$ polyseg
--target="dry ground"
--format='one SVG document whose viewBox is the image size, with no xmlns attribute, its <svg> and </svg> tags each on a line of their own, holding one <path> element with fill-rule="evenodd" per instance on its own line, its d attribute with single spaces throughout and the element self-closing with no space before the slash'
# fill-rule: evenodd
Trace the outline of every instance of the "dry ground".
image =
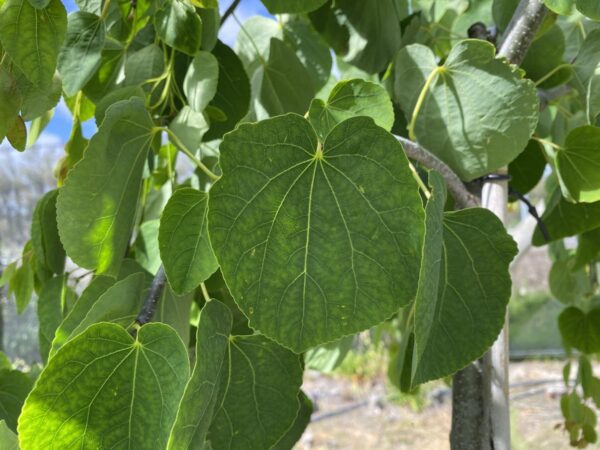
<svg viewBox="0 0 600 450">
<path fill-rule="evenodd" d="M 398 396 L 386 385 L 384 376 L 369 380 L 307 372 L 305 378 L 304 389 L 315 402 L 318 410 L 313 413 L 313 420 L 295 450 L 353 449 L 360 450 L 402 450 L 406 449 L 433 450 L 443 450 L 448 448 L 451 413 L 450 394 L 446 386 L 441 382 L 428 386 L 424 395 L 427 403 L 419 413 L 405 401 L 399 401 Z M 511 364 L 511 400 L 513 427 L 513 450 L 538 450 L 569 449 L 567 436 L 560 426 L 562 420 L 559 405 L 559 397 L 564 388 L 561 379 L 563 361 L 528 361 Z M 334 416 L 327 415 L 354 406 L 354 410 Z"/>
</svg>

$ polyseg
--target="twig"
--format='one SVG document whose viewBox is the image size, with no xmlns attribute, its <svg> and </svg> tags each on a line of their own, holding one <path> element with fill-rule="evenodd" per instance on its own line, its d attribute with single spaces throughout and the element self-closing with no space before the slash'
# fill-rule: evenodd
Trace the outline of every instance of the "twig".
<svg viewBox="0 0 600 450">
<path fill-rule="evenodd" d="M 441 174 L 445 181 L 449 191 L 455 199 L 456 206 L 460 209 L 479 206 L 479 201 L 475 195 L 469 192 L 461 180 L 449 166 L 437 157 L 420 145 L 406 138 L 399 136 L 395 136 L 398 141 L 402 144 L 408 157 L 420 163 L 427 168 L 435 170 Z"/>
<path fill-rule="evenodd" d="M 227 19 L 228 19 L 230 15 L 232 15 L 235 10 L 241 1 L 242 0 L 234 0 L 224 13 L 221 19 L 221 23 L 220 26 L 222 26 Z"/>
<path fill-rule="evenodd" d="M 139 313 L 135 321 L 138 326 L 142 326 L 150 322 L 153 317 L 159 300 L 161 296 L 167 281 L 163 265 L 161 265 L 152 282 L 149 292 Z"/>
</svg>

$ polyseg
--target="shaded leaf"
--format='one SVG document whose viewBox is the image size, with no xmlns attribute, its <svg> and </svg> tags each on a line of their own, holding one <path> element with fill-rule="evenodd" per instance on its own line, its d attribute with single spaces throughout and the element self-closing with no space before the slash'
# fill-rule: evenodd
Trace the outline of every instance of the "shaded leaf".
<svg viewBox="0 0 600 450">
<path fill-rule="evenodd" d="M 306 13 L 317 9 L 324 4 L 328 0 L 261 0 L 271 14 L 282 14 L 286 13 L 293 14 Z"/>
<path fill-rule="evenodd" d="M 94 115 L 97 126 L 100 126 L 105 118 L 106 112 L 110 106 L 119 101 L 126 100 L 136 97 L 144 99 L 145 95 L 143 89 L 137 85 L 130 86 L 127 86 L 113 90 L 104 97 L 97 103 Z"/>
<path fill-rule="evenodd" d="M 18 426 L 20 443 L 23 450 L 58 447 L 107 448 L 126 445 L 130 448 L 164 448 L 189 374 L 187 351 L 175 331 L 163 324 L 149 324 L 140 328 L 135 339 L 123 328 L 115 324 L 101 323 L 92 326 L 64 346 L 50 361 L 39 377 L 35 387 L 27 399 Z"/>
<path fill-rule="evenodd" d="M 554 25 L 545 33 L 540 37 L 533 41 L 521 65 L 527 74 L 527 77 L 536 82 L 545 78 L 552 72 L 556 72 L 544 81 L 539 84 L 539 88 L 546 89 L 555 87 L 568 81 L 573 73 L 572 69 L 568 66 L 558 69 L 559 66 L 565 64 L 563 60 L 566 46 L 564 34 L 558 25 Z"/>
<path fill-rule="evenodd" d="M 508 169 L 511 179 L 508 186 L 524 196 L 535 187 L 542 178 L 546 165 L 546 161 L 541 144 L 534 140 L 530 140 L 524 151 L 514 160 L 509 164 Z"/>
<path fill-rule="evenodd" d="M 64 271 L 65 259 L 65 252 L 62 246 L 58 232 L 56 214 L 56 203 L 58 194 L 58 190 L 52 190 L 45 194 L 38 202 L 33 214 L 31 226 L 31 238 L 34 251 L 38 262 L 42 264 L 54 274 L 59 274 Z"/>
<path fill-rule="evenodd" d="M 588 276 L 582 269 L 575 270 L 574 265 L 575 261 L 573 257 L 569 257 L 564 259 L 559 259 L 554 262 L 550 271 L 548 280 L 551 294 L 557 299 L 563 303 L 568 304 L 581 304 L 585 294 L 589 292 L 591 287 Z"/>
<path fill-rule="evenodd" d="M 7 427 L 16 432 L 17 428 L 17 422 L 24 402 L 26 398 L 33 386 L 33 383 L 27 375 L 17 370 L 3 369 L 0 372 L 0 418 L 5 422 Z"/>
<path fill-rule="evenodd" d="M 376 124 L 388 131 L 392 128 L 394 120 L 394 113 L 392 103 L 385 89 L 379 85 L 358 79 L 338 82 L 331 91 L 327 100 L 314 99 L 311 103 L 309 111 L 309 120 L 322 140 L 337 124 L 351 117 L 360 116 L 372 117 Z"/>
<path fill-rule="evenodd" d="M 600 308 L 595 308 L 586 313 L 575 306 L 570 306 L 563 311 L 559 317 L 559 327 L 562 337 L 566 344 L 587 354 L 600 352 Z"/>
<path fill-rule="evenodd" d="M 172 327 L 179 335 L 187 348 L 190 339 L 190 324 L 191 308 L 193 300 L 193 293 L 181 295 L 176 295 L 168 284 L 163 291 L 159 301 L 157 309 L 153 321 L 164 323 Z"/>
<path fill-rule="evenodd" d="M 212 52 L 217 58 L 219 65 L 219 78 L 217 86 L 217 92 L 209 104 L 209 108 L 222 112 L 223 116 L 220 120 L 215 120 L 211 117 L 209 131 L 204 135 L 204 140 L 208 141 L 220 138 L 227 132 L 232 130 L 248 111 L 250 99 L 250 87 L 248 77 L 240 60 L 231 48 L 219 41 L 215 46 Z"/>
<path fill-rule="evenodd" d="M 50 0 L 47 6 L 42 9 L 36 9 L 26 0 L 5 0 L 0 9 L 0 40 L 5 51 L 33 84 L 39 86 L 44 86 L 50 84 L 56 68 L 58 54 L 66 34 L 67 24 L 67 16 L 65 8 L 60 0 Z"/>
<path fill-rule="evenodd" d="M 77 11 L 69 15 L 65 42 L 58 57 L 58 68 L 62 78 L 63 88 L 67 96 L 74 95 L 85 86 L 101 63 L 101 55 L 104 44 L 106 30 L 104 20 L 94 14 L 83 11 Z"/>
<path fill-rule="evenodd" d="M 581 234 L 578 238 L 579 243 L 575 255 L 575 259 L 573 267 L 574 270 L 580 269 L 585 265 L 595 260 L 600 260 L 600 227 Z"/>
<path fill-rule="evenodd" d="M 22 116 L 16 116 L 12 122 L 12 125 L 7 129 L 6 137 L 11 145 L 18 151 L 24 151 L 26 147 L 27 139 L 27 130 L 24 122 Z"/>
<path fill-rule="evenodd" d="M 600 5 L 597 1 L 593 0 L 576 0 L 576 7 L 581 13 L 590 18 L 597 21 L 600 20 Z"/>
<path fill-rule="evenodd" d="M 17 436 L 13 431 L 9 429 L 5 421 L 1 419 L 0 424 L 0 447 L 5 450 L 19 450 L 18 440 Z"/>
<path fill-rule="evenodd" d="M 508 265 L 517 253 L 517 246 L 500 221 L 492 212 L 481 208 L 474 208 L 444 213 L 445 190 L 441 176 L 431 171 L 430 176 L 433 194 L 427 203 L 425 241 L 417 294 L 415 301 L 415 345 L 412 386 L 452 374 L 480 356 L 491 346 L 503 326 L 507 304 L 511 294 L 511 282 Z"/>
<path fill-rule="evenodd" d="M 282 437 L 277 442 L 272 448 L 274 450 L 286 450 L 294 447 L 295 444 L 299 441 L 310 422 L 310 420 L 313 410 L 313 404 L 309 397 L 301 390 L 298 395 L 298 401 L 300 405 L 296 418 L 292 425 Z"/>
<path fill-rule="evenodd" d="M 143 170 L 153 134 L 153 123 L 141 100 L 135 99 L 119 102 L 110 107 L 98 131 L 90 141 L 83 159 L 72 169 L 58 195 L 57 208 L 57 219 L 60 236 L 67 254 L 80 266 L 111 275 L 117 274 L 128 244 L 135 217 L 137 203 L 141 188 Z"/>
<path fill-rule="evenodd" d="M 410 301 L 415 292 L 423 225 L 422 206 L 404 154 L 396 139 L 365 117 L 349 119 L 336 126 L 321 146 L 309 122 L 294 113 L 255 124 L 243 124 L 234 132 L 227 135 L 221 145 L 221 168 L 224 174 L 211 189 L 209 203 L 209 231 L 214 250 L 228 285 L 237 303 L 250 320 L 250 325 L 298 352 L 370 327 L 384 320 Z"/>
<path fill-rule="evenodd" d="M 562 15 L 569 15 L 572 11 L 574 0 L 542 0 L 545 5 L 552 11 Z"/>
<path fill-rule="evenodd" d="M 584 126 L 571 130 L 566 138 L 564 146 L 557 150 L 555 158 L 556 168 L 562 192 L 566 198 L 576 202 L 593 202 L 600 201 L 600 128 L 591 126 Z"/>
<path fill-rule="evenodd" d="M 209 278 L 219 267 L 208 237 L 208 194 L 189 188 L 182 188 L 175 191 L 164 209 L 160 222 L 159 241 L 161 256 L 169 282 L 174 291 L 180 294 L 191 292 L 202 282 Z"/>
<path fill-rule="evenodd" d="M 12 72 L 4 65 L 0 65 L 0 139 L 4 139 L 11 125 L 17 117 L 21 104 L 21 99 L 17 82 Z"/>
</svg>

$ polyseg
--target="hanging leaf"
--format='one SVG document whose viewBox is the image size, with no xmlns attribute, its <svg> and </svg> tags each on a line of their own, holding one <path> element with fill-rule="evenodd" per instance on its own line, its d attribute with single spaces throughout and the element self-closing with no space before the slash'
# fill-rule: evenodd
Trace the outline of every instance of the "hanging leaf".
<svg viewBox="0 0 600 450">
<path fill-rule="evenodd" d="M 211 189 L 209 203 L 209 231 L 214 250 L 228 285 L 237 303 L 250 320 L 250 325 L 297 352 L 370 327 L 388 318 L 411 300 L 415 292 L 423 226 L 423 213 L 420 199 L 401 147 L 394 137 L 365 117 L 348 119 L 332 130 L 324 144 L 320 144 L 311 125 L 299 115 L 291 114 L 254 124 L 243 124 L 234 132 L 227 135 L 221 145 L 221 167 L 224 175 Z"/>
<path fill-rule="evenodd" d="M 438 173 L 430 172 L 433 195 L 426 206 L 426 224 L 425 241 L 417 294 L 415 301 L 415 317 L 414 321 L 415 345 L 412 386 L 452 374 L 480 356 L 491 346 L 502 328 L 511 291 L 509 264 L 517 253 L 517 246 L 496 216 L 488 210 L 475 208 L 443 213 L 446 196 L 442 178 Z"/>
<path fill-rule="evenodd" d="M 22 116 L 16 116 L 12 122 L 12 125 L 7 129 L 6 137 L 11 145 L 18 151 L 24 151 L 26 146 L 27 140 L 27 130 L 24 122 Z"/>
<path fill-rule="evenodd" d="M 566 46 L 565 41 L 565 36 L 558 25 L 554 25 L 545 33 L 537 39 L 533 41 L 521 65 L 527 74 L 527 77 L 534 81 L 539 83 L 539 87 L 543 89 L 548 89 L 567 82 L 571 77 L 573 71 L 569 65 L 564 63 L 564 55 Z"/>
<path fill-rule="evenodd" d="M 183 89 L 191 109 L 197 112 L 203 112 L 206 107 L 216 94 L 219 76 L 219 64 L 216 58 L 213 54 L 206 51 L 200 51 L 194 57 L 187 71 L 183 84 Z"/>
<path fill-rule="evenodd" d="M 309 111 L 309 120 L 317 132 L 320 138 L 324 139 L 337 124 L 349 118 L 357 116 L 367 116 L 373 118 L 376 124 L 388 131 L 392 128 L 394 121 L 394 113 L 392 103 L 385 89 L 379 85 L 358 79 L 338 82 L 331 91 L 327 100 L 314 99 L 311 103 Z"/>
<path fill-rule="evenodd" d="M 93 102 L 98 103 L 104 97 L 116 88 L 118 79 L 125 60 L 125 47 L 118 41 L 111 39 L 106 39 L 105 45 L 101 55 L 101 61 L 99 67 L 85 86 L 83 90 L 86 96 L 90 98 Z"/>
<path fill-rule="evenodd" d="M 201 50 L 212 51 L 218 40 L 219 29 L 221 24 L 219 10 L 217 5 L 214 7 L 199 8 L 197 11 L 201 19 L 202 27 Z M 213 1 L 216 5 L 217 0 Z"/>
<path fill-rule="evenodd" d="M 563 195 L 568 199 L 575 202 L 584 202 L 589 203 L 600 201 L 600 128 L 589 126 L 583 126 L 572 130 L 567 136 L 564 146 L 557 150 L 555 158 L 557 173 Z"/>
<path fill-rule="evenodd" d="M 463 180 L 468 181 L 489 173 L 511 162 L 523 151 L 537 124 L 539 107 L 535 87 L 530 81 L 522 79 L 517 69 L 494 57 L 494 48 L 490 43 L 479 40 L 464 40 L 454 46 L 444 65 L 438 67 L 434 54 L 429 48 L 419 45 L 411 45 L 400 50 L 395 58 L 394 95 L 408 118 L 412 117 L 408 134 L 413 134 L 423 146 L 434 153 L 450 166 Z"/>
<path fill-rule="evenodd" d="M 158 245 L 158 238 L 159 220 L 155 219 L 143 222 L 139 227 L 137 236 L 133 247 L 134 249 L 136 261 L 147 271 L 152 274 L 156 274 L 161 264 L 160 255 Z"/>
<path fill-rule="evenodd" d="M 101 323 L 92 326 L 64 346 L 50 361 L 39 377 L 35 387 L 26 400 L 18 425 L 20 443 L 23 450 L 46 448 L 68 448 L 74 446 L 85 448 L 107 448 L 126 445 L 130 448 L 164 448 L 189 374 L 187 351 L 175 331 L 163 324 L 149 324 L 140 328 L 135 339 L 123 328 L 115 324 Z"/>
<path fill-rule="evenodd" d="M 178 334 L 187 347 L 190 340 L 190 324 L 191 308 L 193 300 L 193 293 L 185 294 L 180 296 L 173 292 L 168 284 L 163 291 L 158 304 L 153 321 L 163 323 L 172 327 Z"/>
<path fill-rule="evenodd" d="M 286 14 L 284 13 L 293 14 L 306 13 L 317 9 L 324 4 L 328 0 L 261 0 L 271 14 Z"/>
<path fill-rule="evenodd" d="M 25 374 L 17 370 L 3 369 L 0 372 L 0 417 L 5 423 L 7 427 L 16 432 L 17 428 L 17 423 L 24 401 L 31 390 L 33 386 L 32 380 Z M 1 446 L 3 450 L 6 448 Z M 3 442 L 0 439 L 0 444 Z"/>
<path fill-rule="evenodd" d="M 585 271 L 575 269 L 575 260 L 573 256 L 564 258 L 556 260 L 552 265 L 548 279 L 550 291 L 554 297 L 563 303 L 568 304 L 580 304 L 584 297 L 591 289 L 589 278 Z"/>
<path fill-rule="evenodd" d="M 297 442 L 299 441 L 306 429 L 310 421 L 313 410 L 313 406 L 311 401 L 302 390 L 298 395 L 298 401 L 300 405 L 295 421 L 287 431 L 277 442 L 272 448 L 274 450 L 286 450 L 294 447 Z"/>
<path fill-rule="evenodd" d="M 135 98 L 117 103 L 108 109 L 106 117 L 90 142 L 83 158 L 69 173 L 64 185 L 59 192 L 57 204 L 57 219 L 60 236 L 67 254 L 80 266 L 116 276 L 127 247 L 135 217 L 137 203 L 141 188 L 143 171 L 150 144 L 153 137 L 153 123 L 141 100 Z"/>
<path fill-rule="evenodd" d="M 21 106 L 21 98 L 18 88 L 17 81 L 14 76 L 5 65 L 0 65 L 0 140 L 4 138 L 9 130 L 10 126 L 15 120 Z"/>
<path fill-rule="evenodd" d="M 194 152 L 199 148 L 205 133 L 209 130 L 209 126 L 203 113 L 194 110 L 187 106 L 184 106 L 169 125 L 170 130 L 179 138 L 186 148 Z"/>
<path fill-rule="evenodd" d="M 37 204 L 33 214 L 31 228 L 31 236 L 33 248 L 38 262 L 42 264 L 54 274 L 59 274 L 64 271 L 65 259 L 65 253 L 60 240 L 58 232 L 56 214 L 56 205 L 58 190 L 52 190 L 47 193 L 41 198 Z"/>
<path fill-rule="evenodd" d="M 514 160 L 509 164 L 508 169 L 511 179 L 509 183 L 509 187 L 519 193 L 525 195 L 535 187 L 542 178 L 546 165 L 546 161 L 541 144 L 534 140 L 530 140 L 524 151 Z"/>
<path fill-rule="evenodd" d="M 94 14 L 82 11 L 77 11 L 69 15 L 65 42 L 58 57 L 58 68 L 62 78 L 63 88 L 67 96 L 74 95 L 85 86 L 101 63 L 101 55 L 104 44 L 106 30 L 104 20 Z"/>
<path fill-rule="evenodd" d="M 343 338 L 337 341 L 328 343 L 309 349 L 304 356 L 305 366 L 310 369 L 325 373 L 331 372 L 341 364 L 352 348 L 354 342 L 355 336 L 351 335 Z"/>
<path fill-rule="evenodd" d="M 97 126 L 101 125 L 105 117 L 108 108 L 119 101 L 126 100 L 136 97 L 144 99 L 145 95 L 143 89 L 137 85 L 127 86 L 113 90 L 97 103 L 94 115 Z"/>
<path fill-rule="evenodd" d="M 572 236 L 600 227 L 600 202 L 573 204 L 562 197 L 558 189 L 553 192 L 548 203 L 548 205 L 541 218 L 545 226 L 551 242 L 565 237 Z M 532 242 L 534 246 L 540 246 L 546 243 L 543 235 L 538 227 L 533 236 Z"/>
<path fill-rule="evenodd" d="M 57 106 L 62 92 L 62 83 L 57 73 L 51 80 L 49 85 L 43 87 L 32 84 L 18 68 L 13 67 L 19 88 L 20 94 L 22 100 L 21 109 L 21 115 L 24 121 L 28 121 L 43 115 L 49 110 Z"/>
<path fill-rule="evenodd" d="M 205 142 L 221 138 L 224 133 L 232 130 L 248 111 L 250 99 L 250 87 L 248 77 L 240 60 L 233 50 L 226 45 L 219 41 L 212 51 L 219 63 L 219 76 L 216 95 L 209 104 L 207 113 L 210 118 L 210 128 L 204 137 Z M 216 120 L 216 110 L 221 113 Z"/>
<path fill-rule="evenodd" d="M 67 16 L 65 8 L 60 0 L 50 0 L 47 6 L 41 10 L 33 7 L 28 0 L 5 0 L 0 9 L 0 40 L 4 50 L 35 86 L 45 86 L 50 84 L 56 68 L 58 54 L 66 34 L 67 24 Z"/>
<path fill-rule="evenodd" d="M 190 292 L 207 279 L 217 270 L 218 264 L 208 238 L 208 195 L 204 193 L 191 188 L 182 188 L 175 191 L 166 206 L 161 217 L 159 239 L 161 256 L 169 283 L 175 292 L 182 294 Z"/>
<path fill-rule="evenodd" d="M 125 86 L 143 85 L 146 89 L 150 89 L 151 84 L 144 84 L 148 80 L 160 76 L 164 70 L 164 57 L 163 52 L 159 46 L 155 44 L 150 44 L 130 54 L 128 53 L 126 61 L 124 65 L 124 70 L 125 78 L 124 82 Z"/>
<path fill-rule="evenodd" d="M 196 54 L 200 48 L 202 33 L 202 23 L 193 6 L 181 0 L 167 0 L 162 7 L 157 12 L 154 18 L 154 23 L 158 37 L 168 45 L 182 52 L 192 56 Z"/>
<path fill-rule="evenodd" d="M 571 14 L 573 7 L 574 0 L 542 0 L 543 2 L 549 9 L 558 14 L 567 15 Z"/>
<path fill-rule="evenodd" d="M 261 119 L 290 112 L 304 114 L 308 109 L 315 92 L 310 76 L 292 49 L 278 39 L 272 38 L 270 42 L 269 58 L 265 65 L 259 68 L 253 76 L 253 84 L 259 86 L 255 101 L 256 116 Z"/>
<path fill-rule="evenodd" d="M 574 306 L 572 306 L 565 309 L 559 316 L 559 326 L 562 338 L 568 345 L 587 354 L 600 352 L 600 308 L 593 308 L 587 313 Z"/>
</svg>

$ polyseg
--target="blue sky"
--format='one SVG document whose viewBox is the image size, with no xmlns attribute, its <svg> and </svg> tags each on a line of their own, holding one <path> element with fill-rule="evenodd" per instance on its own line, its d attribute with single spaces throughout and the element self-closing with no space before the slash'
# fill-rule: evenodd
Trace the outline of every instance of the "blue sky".
<svg viewBox="0 0 600 450">
<path fill-rule="evenodd" d="M 72 121 L 70 112 L 62 100 L 56 108 L 54 116 L 48 125 L 44 132 L 45 138 L 54 141 L 59 140 L 65 142 L 67 141 L 70 133 Z M 236 17 L 242 22 L 246 20 L 250 16 L 258 14 L 266 16 L 270 16 L 263 4 L 258 0 L 242 0 L 236 9 Z M 237 23 L 231 16 L 225 23 L 221 29 L 219 35 L 220 39 L 232 47 L 240 27 Z M 96 127 L 93 119 L 83 124 L 83 133 L 88 137 L 95 133 Z M 68 12 L 72 12 L 78 9 L 74 0 L 62 0 Z M 220 0 L 220 9 L 222 14 L 232 2 L 229 0 Z"/>
</svg>

